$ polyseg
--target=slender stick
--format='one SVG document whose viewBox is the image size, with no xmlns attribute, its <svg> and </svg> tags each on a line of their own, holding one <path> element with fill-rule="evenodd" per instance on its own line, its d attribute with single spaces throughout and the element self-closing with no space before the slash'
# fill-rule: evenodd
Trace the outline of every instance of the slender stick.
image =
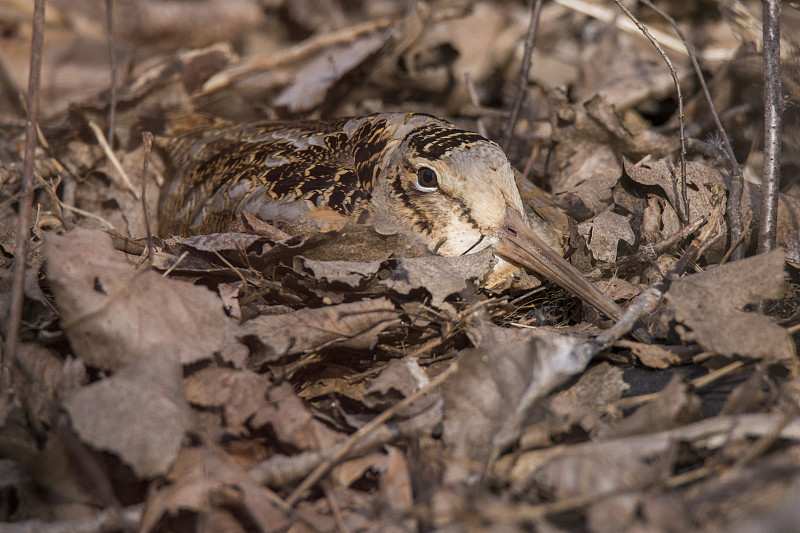
<svg viewBox="0 0 800 533">
<path fill-rule="evenodd" d="M 775 246 L 780 175 L 781 141 L 780 137 L 782 102 L 780 52 L 780 14 L 781 8 L 779 0 L 763 0 L 763 52 L 764 74 L 764 158 L 761 213 L 758 235 L 758 254 L 767 253 Z"/>
<path fill-rule="evenodd" d="M 517 90 L 507 126 L 503 136 L 502 146 L 506 151 L 513 133 L 522 105 L 527 89 L 529 70 L 530 72 L 532 54 L 535 42 L 540 12 L 542 4 L 542 0 L 533 0 L 531 18 L 526 36 L 524 48 L 524 54 L 521 67 L 521 71 L 519 76 Z"/>
<path fill-rule="evenodd" d="M 111 78 L 108 129 L 107 138 L 110 144 L 113 146 L 116 109 L 117 103 L 117 59 L 113 15 L 113 0 L 105 0 L 107 30 L 108 36 L 108 44 L 110 64 L 110 74 Z"/>
<path fill-rule="evenodd" d="M 615 0 L 616 4 L 639 29 L 657 50 L 664 60 L 671 74 L 676 90 L 678 101 L 679 136 L 681 149 L 680 153 L 681 187 L 681 194 L 683 206 L 683 210 L 679 209 L 677 211 L 684 225 L 689 224 L 690 214 L 687 189 L 686 176 L 686 145 L 683 100 L 679 77 L 677 71 L 669 57 L 659 43 L 650 33 L 646 26 L 641 23 L 629 9 L 622 4 L 619 0 Z"/>
<path fill-rule="evenodd" d="M 743 239 L 740 238 L 744 231 L 741 212 L 741 200 L 743 193 L 743 179 L 742 170 L 736 159 L 726 131 L 721 122 L 697 58 L 697 54 L 681 28 L 674 19 L 649 0 L 640 0 L 668 22 L 679 36 L 692 62 L 695 73 L 702 89 L 713 120 L 722 140 L 725 151 L 727 155 L 725 164 L 731 178 L 729 197 L 727 209 L 727 215 L 730 232 L 730 241 L 737 244 L 732 250 L 732 256 L 734 260 L 744 259 L 744 250 Z"/>
<path fill-rule="evenodd" d="M 154 255 L 153 238 L 148 215 L 148 207 L 146 197 L 146 187 L 148 170 L 150 154 L 154 138 L 153 134 L 149 131 L 142 132 L 143 144 L 143 154 L 144 158 L 141 182 L 141 198 L 143 213 L 147 236 L 147 251 L 149 267 L 152 269 L 153 259 Z"/>
<path fill-rule="evenodd" d="M 7 343 L 6 357 L 0 360 L 0 391 L 7 391 L 11 384 L 10 366 L 16 357 L 24 296 L 24 281 L 30 229 L 29 225 L 32 210 L 34 158 L 37 139 L 37 126 L 39 110 L 39 95 L 41 71 L 44 25 L 45 0 L 35 0 L 28 93 L 27 99 L 28 109 L 26 128 L 26 137 L 23 168 L 23 195 L 21 199 L 18 216 L 14 271 L 9 318 L 6 327 Z"/>
<path fill-rule="evenodd" d="M 410 405 L 425 394 L 429 393 L 439 386 L 456 371 L 457 365 L 453 364 L 423 387 L 414 393 L 383 412 L 350 436 L 344 445 L 340 448 L 325 462 L 319 465 L 300 483 L 285 501 L 290 506 L 294 506 L 304 497 L 305 493 L 317 483 L 334 466 L 368 435 L 394 416 L 397 411 Z"/>
</svg>

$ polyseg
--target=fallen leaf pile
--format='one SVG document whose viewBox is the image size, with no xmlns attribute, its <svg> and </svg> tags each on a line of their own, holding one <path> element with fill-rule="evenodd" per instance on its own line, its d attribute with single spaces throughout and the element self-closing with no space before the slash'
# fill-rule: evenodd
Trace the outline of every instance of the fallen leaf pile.
<svg viewBox="0 0 800 533">
<path fill-rule="evenodd" d="M 521 111 L 507 133 L 532 13 L 526 2 L 448 1 L 228 0 L 113 2 L 117 79 L 111 91 L 105 16 L 98 2 L 55 0 L 47 2 L 39 143 L 35 156 L 35 201 L 27 257 L 15 257 L 22 178 L 27 79 L 33 2 L 0 1 L 0 322 L 7 341 L 15 261 L 26 261 L 20 344 L 13 360 L 3 346 L 0 400 L 0 531 L 390 531 L 795 531 L 800 515 L 800 388 L 797 343 L 800 320 L 800 10 L 784 2 L 781 34 L 784 106 L 776 249 L 756 256 L 764 154 L 760 1 L 657 2 L 689 37 L 737 161 L 730 160 L 685 47 L 666 20 L 641 3 L 633 11 L 667 51 L 680 79 L 684 108 L 681 122 L 673 78 L 661 55 L 614 4 L 563 0 L 543 4 Z M 657 287 L 667 287 L 657 306 L 637 319 L 630 334 L 603 345 L 613 323 L 570 294 L 533 275 L 521 273 L 504 292 L 480 288 L 496 259 L 491 249 L 458 257 L 441 257 L 365 227 L 350 224 L 295 237 L 245 214 L 236 232 L 188 237 L 156 235 L 158 188 L 167 170 L 158 150 L 145 151 L 141 133 L 162 134 L 171 119 L 194 111 L 235 121 L 355 116 L 380 111 L 417 111 L 439 115 L 502 143 L 516 170 L 521 195 L 529 208 L 565 235 L 568 259 L 621 307 L 636 306 Z M 745 260 L 732 260 L 736 244 L 731 192 L 740 173 L 744 180 L 741 207 Z M 679 130 L 683 124 L 687 141 L 683 165 Z"/>
</svg>

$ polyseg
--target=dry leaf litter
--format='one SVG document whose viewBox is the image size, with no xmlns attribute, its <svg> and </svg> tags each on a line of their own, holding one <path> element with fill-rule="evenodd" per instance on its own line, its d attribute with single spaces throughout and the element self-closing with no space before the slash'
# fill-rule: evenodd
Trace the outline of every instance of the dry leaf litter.
<svg viewBox="0 0 800 533">
<path fill-rule="evenodd" d="M 634 331 L 587 359 L 577 356 L 611 325 L 590 307 L 536 276 L 522 275 L 510 290 L 493 294 L 478 287 L 494 261 L 491 251 L 458 257 L 430 256 L 358 225 L 299 237 L 244 215 L 238 232 L 190 237 L 146 238 L 148 225 L 156 228 L 158 189 L 166 170 L 157 150 L 146 156 L 141 132 L 162 133 L 169 118 L 194 111 L 233 120 L 354 116 L 380 111 L 430 112 L 501 142 L 515 94 L 531 12 L 526 2 L 235 0 L 113 2 L 117 72 L 112 162 L 97 137 L 108 131 L 111 95 L 105 15 L 98 2 L 51 0 L 47 5 L 41 96 L 41 137 L 35 160 L 35 208 L 28 258 L 14 258 L 24 132 L 32 2 L 0 1 L 0 323 L 9 315 L 12 261 L 27 260 L 21 344 L 0 404 L 0 531 L 453 531 L 794 531 L 800 518 L 800 395 L 796 343 L 800 313 L 800 106 L 800 11 L 785 2 L 781 41 L 785 111 L 776 251 L 755 257 L 762 165 L 761 2 L 656 2 L 676 20 L 693 45 L 745 179 L 742 209 L 748 259 L 730 262 L 729 195 L 733 176 L 686 50 L 664 19 L 642 4 L 631 8 L 665 47 L 680 76 L 689 151 L 682 177 L 676 87 L 659 53 L 613 4 L 560 0 L 543 5 L 521 112 L 505 148 L 516 170 L 524 202 L 569 238 L 569 260 L 623 308 L 667 275 L 694 241 L 700 248 L 683 276 L 674 278 L 658 308 L 642 316 Z"/>
</svg>

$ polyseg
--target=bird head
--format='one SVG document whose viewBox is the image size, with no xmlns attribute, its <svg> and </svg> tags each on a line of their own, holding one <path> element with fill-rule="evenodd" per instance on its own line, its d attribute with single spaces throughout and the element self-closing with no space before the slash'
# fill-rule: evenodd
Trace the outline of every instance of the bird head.
<svg viewBox="0 0 800 533">
<path fill-rule="evenodd" d="M 411 234 L 435 253 L 452 256 L 475 252 L 497 243 L 498 232 L 503 228 L 506 209 L 511 208 L 525 218 L 523 206 L 514 178 L 514 172 L 503 150 L 496 144 L 475 133 L 458 129 L 452 124 L 427 116 L 422 124 L 407 124 L 397 129 L 393 141 L 387 144 L 372 199 L 377 227 Z"/>
</svg>

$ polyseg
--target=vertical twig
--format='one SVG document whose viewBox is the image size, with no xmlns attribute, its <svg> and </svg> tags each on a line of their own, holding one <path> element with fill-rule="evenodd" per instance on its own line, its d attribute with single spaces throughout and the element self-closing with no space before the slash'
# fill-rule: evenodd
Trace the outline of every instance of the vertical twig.
<svg viewBox="0 0 800 533">
<path fill-rule="evenodd" d="M 117 59 L 113 18 L 113 6 L 114 0 L 105 0 L 106 19 L 108 44 L 110 64 L 110 72 L 111 78 L 109 112 L 107 136 L 109 142 L 113 147 L 117 96 Z"/>
<path fill-rule="evenodd" d="M 777 221 L 777 211 L 780 181 L 780 165 L 781 143 L 780 137 L 782 102 L 780 52 L 780 14 L 781 8 L 779 0 L 763 0 L 763 54 L 764 76 L 764 160 L 762 190 L 761 217 L 759 224 L 758 239 L 758 253 L 767 253 L 774 247 Z"/>
<path fill-rule="evenodd" d="M 511 138 L 520 112 L 525 95 L 527 91 L 528 77 L 532 61 L 532 54 L 535 42 L 540 12 L 543 0 L 533 0 L 531 11 L 531 16 L 524 46 L 524 52 L 518 84 L 509 119 L 502 141 L 503 149 L 507 150 Z"/>
<path fill-rule="evenodd" d="M 730 233 L 730 243 L 738 243 L 732 250 L 731 257 L 735 260 L 744 259 L 744 246 L 742 236 L 744 231 L 741 212 L 741 200 L 743 192 L 743 178 L 741 166 L 736 160 L 728 135 L 722 124 L 712 99 L 694 49 L 683 31 L 674 19 L 655 5 L 649 0 L 640 0 L 664 19 L 668 21 L 680 38 L 692 62 L 694 70 L 700 84 L 716 127 L 720 135 L 727 156 L 725 165 L 730 175 L 731 179 L 727 209 L 727 216 Z"/>
<path fill-rule="evenodd" d="M 471 76 L 468 72 L 465 75 L 465 82 L 472 105 L 479 109 L 480 106 L 480 101 Z M 479 115 L 476 121 L 478 131 L 482 136 L 487 137 L 487 131 L 484 118 Z"/>
<path fill-rule="evenodd" d="M 688 199 L 686 176 L 686 147 L 683 100 L 678 74 L 673 64 L 663 48 L 644 25 L 637 19 L 633 13 L 618 0 L 614 0 L 617 5 L 645 36 L 657 50 L 664 60 L 671 74 L 676 90 L 678 101 L 679 136 L 681 149 L 680 153 L 681 195 L 684 209 L 677 211 L 684 224 L 689 224 L 690 214 Z"/>
<path fill-rule="evenodd" d="M 17 225 L 17 238 L 15 254 L 12 291 L 9 318 L 6 326 L 7 344 L 5 357 L 0 360 L 0 390 L 8 390 L 11 384 L 10 366 L 16 358 L 24 295 L 24 281 L 30 230 L 29 226 L 32 208 L 34 158 L 37 141 L 37 130 L 44 24 L 45 0 L 35 0 L 27 102 L 28 106 L 22 183 L 23 193 L 20 203 Z"/>
<path fill-rule="evenodd" d="M 149 267 L 152 269 L 153 255 L 153 241 L 151 229 L 149 221 L 146 197 L 146 188 L 149 159 L 154 137 L 150 131 L 142 132 L 144 161 L 141 182 L 141 197 L 143 213 L 147 236 L 147 246 Z"/>
</svg>

